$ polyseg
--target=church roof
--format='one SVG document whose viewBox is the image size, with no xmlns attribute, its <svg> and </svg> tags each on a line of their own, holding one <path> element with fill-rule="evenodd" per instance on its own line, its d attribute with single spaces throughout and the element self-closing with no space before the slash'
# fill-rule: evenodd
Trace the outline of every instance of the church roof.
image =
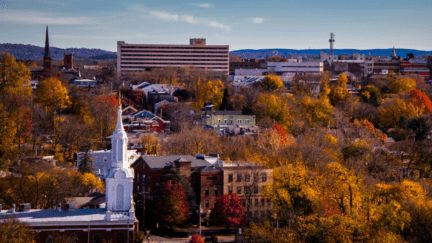
<svg viewBox="0 0 432 243">
<path fill-rule="evenodd" d="M 44 57 L 50 57 L 49 45 L 48 30 L 48 25 L 46 28 L 46 35 L 45 46 Z"/>
<path fill-rule="evenodd" d="M 140 157 L 145 161 L 145 163 L 152 169 L 166 169 L 171 168 L 174 161 L 179 160 L 181 156 L 181 158 L 185 161 L 190 161 L 191 163 L 191 167 L 194 168 L 198 168 L 212 165 L 210 163 L 206 161 L 201 159 L 197 159 L 196 157 L 188 155 L 179 155 L 157 156 L 152 156 L 144 155 Z M 135 163 L 131 165 L 132 166 L 136 165 L 135 164 Z"/>
<path fill-rule="evenodd" d="M 85 209 L 63 210 L 59 212 L 55 209 L 35 209 L 26 212 L 22 212 L 18 211 L 13 214 L 10 210 L 8 211 L 2 210 L 2 213 L 0 215 L 0 221 L 12 216 L 18 219 L 23 222 L 28 223 L 31 225 L 44 223 L 49 224 L 64 224 L 62 223 L 70 224 L 73 222 L 90 222 L 94 223 L 98 221 L 102 222 L 106 221 L 106 209 Z M 127 216 L 115 218 L 108 222 L 117 221 L 124 221 L 130 218 Z"/>
</svg>

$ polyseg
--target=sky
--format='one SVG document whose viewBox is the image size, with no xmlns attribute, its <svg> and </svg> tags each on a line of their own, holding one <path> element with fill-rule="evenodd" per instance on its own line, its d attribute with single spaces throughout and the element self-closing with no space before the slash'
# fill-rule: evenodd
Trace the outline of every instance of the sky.
<svg viewBox="0 0 432 243">
<path fill-rule="evenodd" d="M 49 26 L 50 46 L 62 48 L 97 48 L 110 51 L 117 51 L 117 41 L 140 44 L 188 44 L 190 38 L 206 38 L 208 45 L 230 45 L 230 50 L 283 48 L 288 49 L 329 49 L 329 38 L 332 31 L 335 35 L 334 49 L 359 49 L 398 48 L 424 50 L 432 50 L 432 0 L 365 0 L 361 1 L 339 0 L 250 0 L 246 1 L 240 0 L 197 1 L 191 0 L 53 0 L 0 0 L 0 43 L 17 43 L 44 46 L 45 36 L 45 26 Z"/>
</svg>

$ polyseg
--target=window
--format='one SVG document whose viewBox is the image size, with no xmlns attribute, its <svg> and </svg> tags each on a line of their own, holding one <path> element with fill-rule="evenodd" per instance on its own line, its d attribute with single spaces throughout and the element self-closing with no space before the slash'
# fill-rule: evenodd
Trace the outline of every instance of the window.
<svg viewBox="0 0 432 243">
<path fill-rule="evenodd" d="M 228 182 L 233 182 L 233 174 L 229 174 L 228 177 Z"/>
<path fill-rule="evenodd" d="M 53 239 L 51 235 L 48 235 L 47 240 L 46 238 L 46 243 L 53 243 Z"/>
<path fill-rule="evenodd" d="M 240 173 L 241 174 L 237 174 L 237 182 L 241 182 L 242 180 L 242 174 Z"/>
<path fill-rule="evenodd" d="M 267 203 L 269 207 L 271 204 L 271 203 L 270 199 L 267 199 Z"/>
<path fill-rule="evenodd" d="M 209 195 L 209 188 L 207 188 L 209 187 L 205 188 L 205 195 Z"/>
<path fill-rule="evenodd" d="M 232 126 L 233 122 L 233 119 L 230 119 L 230 123 Z"/>
<path fill-rule="evenodd" d="M 237 194 L 241 194 L 242 192 L 242 188 L 243 187 L 239 186 L 237 188 Z"/>
<path fill-rule="evenodd" d="M 255 199 L 255 206 L 259 206 L 259 200 L 257 199 Z"/>
<path fill-rule="evenodd" d="M 251 190 L 250 192 L 250 186 L 245 186 L 244 188 L 245 194 L 250 194 Z"/>
<path fill-rule="evenodd" d="M 265 199 L 261 199 L 261 206 L 265 206 Z"/>
<path fill-rule="evenodd" d="M 224 119 L 224 124 L 227 125 L 227 119 Z"/>
<path fill-rule="evenodd" d="M 232 194 L 233 188 L 234 187 L 229 187 L 228 189 L 228 193 L 231 194 Z"/>
<path fill-rule="evenodd" d="M 97 233 L 93 235 L 93 243 L 100 243 L 101 242 L 101 238 L 99 234 Z"/>
<path fill-rule="evenodd" d="M 264 173 L 262 175 L 262 181 L 265 182 L 267 181 L 267 175 L 268 174 Z"/>
<path fill-rule="evenodd" d="M 139 174 L 136 175 L 137 179 L 136 177 L 138 183 L 140 178 Z"/>
<path fill-rule="evenodd" d="M 259 186 L 254 186 L 254 194 L 257 194 L 259 190 L 258 187 Z"/>
<path fill-rule="evenodd" d="M 242 123 L 242 119 L 237 119 L 237 124 L 241 125 Z"/>
<path fill-rule="evenodd" d="M 248 125 L 249 125 L 249 119 L 245 119 L 245 124 Z"/>
<path fill-rule="evenodd" d="M 137 186 L 137 190 L 139 193 L 140 188 L 141 187 Z"/>
<path fill-rule="evenodd" d="M 219 188 L 215 187 L 215 195 L 218 196 L 219 192 L 218 194 L 218 189 Z"/>
<path fill-rule="evenodd" d="M 205 207 L 207 207 L 208 209 L 209 205 L 209 201 L 207 199 L 205 202 Z"/>
<path fill-rule="evenodd" d="M 248 182 L 250 181 L 250 176 L 251 175 L 247 174 L 245 176 L 245 181 Z"/>
<path fill-rule="evenodd" d="M 73 243 L 78 243 L 78 238 L 77 234 L 73 233 L 70 237 L 70 242 Z"/>
<path fill-rule="evenodd" d="M 244 208 L 246 205 L 246 199 L 242 199 L 243 204 Z"/>
<path fill-rule="evenodd" d="M 254 182 L 258 182 L 259 180 L 259 175 L 258 174 L 254 174 Z"/>
<path fill-rule="evenodd" d="M 116 237 L 116 243 L 123 243 L 124 241 L 123 233 L 118 233 Z"/>
<path fill-rule="evenodd" d="M 213 181 L 217 179 L 216 177 L 206 177 L 206 180 L 209 181 Z"/>
<path fill-rule="evenodd" d="M 104 157 L 104 162 L 107 162 L 107 157 Z"/>
<path fill-rule="evenodd" d="M 218 123 L 221 124 L 221 119 L 218 119 Z"/>
<path fill-rule="evenodd" d="M 258 211 L 254 211 L 254 218 L 258 218 Z"/>
<path fill-rule="evenodd" d="M 142 182 L 146 183 L 145 182 L 145 175 L 142 175 Z"/>
</svg>

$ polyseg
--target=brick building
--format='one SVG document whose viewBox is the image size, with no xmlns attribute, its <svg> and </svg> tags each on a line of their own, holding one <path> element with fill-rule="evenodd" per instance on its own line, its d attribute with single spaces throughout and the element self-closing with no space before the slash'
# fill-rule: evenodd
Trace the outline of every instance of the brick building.
<svg viewBox="0 0 432 243">
<path fill-rule="evenodd" d="M 411 59 L 407 60 L 402 60 L 400 63 L 400 71 L 402 75 L 417 75 L 422 77 L 427 80 L 430 79 L 430 69 L 429 69 L 427 61 L 426 61 L 422 59 Z"/>
<path fill-rule="evenodd" d="M 272 202 L 262 197 L 263 188 L 267 185 L 271 183 L 272 181 L 271 177 L 272 169 L 268 169 L 258 165 L 242 163 L 234 163 L 224 162 L 223 166 L 217 167 L 223 170 L 223 188 L 224 194 L 236 193 L 243 202 L 244 209 L 248 214 L 250 220 L 261 218 L 271 218 L 273 208 L 272 207 Z"/>
</svg>

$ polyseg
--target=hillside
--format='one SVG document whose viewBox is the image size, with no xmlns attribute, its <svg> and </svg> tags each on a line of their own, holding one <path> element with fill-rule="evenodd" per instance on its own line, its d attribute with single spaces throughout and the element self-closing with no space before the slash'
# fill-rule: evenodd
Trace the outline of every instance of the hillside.
<svg viewBox="0 0 432 243">
<path fill-rule="evenodd" d="M 311 55 L 320 55 L 321 50 L 329 54 L 329 49 L 307 49 L 303 50 L 287 49 L 260 49 L 256 50 L 252 49 L 245 49 L 241 50 L 231 51 L 230 54 L 240 56 L 244 58 L 262 58 L 274 56 L 285 56 L 283 57 L 294 55 L 304 55 L 302 56 Z M 358 52 L 361 54 L 368 55 L 368 54 L 380 56 L 388 56 L 392 53 L 392 49 L 369 49 L 365 50 L 351 49 L 334 49 L 334 53 L 337 55 L 346 54 L 350 54 Z M 402 57 L 405 57 L 407 53 L 412 53 L 417 56 L 432 54 L 432 51 L 426 51 L 411 49 L 396 49 L 396 54 Z"/>
<path fill-rule="evenodd" d="M 99 49 L 77 48 L 69 48 L 65 49 L 54 47 L 50 47 L 50 52 L 52 60 L 63 60 L 64 56 L 63 57 L 64 53 L 74 53 L 74 58 L 86 58 L 102 60 L 112 59 L 116 59 L 117 57 L 116 53 L 103 50 Z M 32 45 L 16 44 L 4 43 L 6 44 L 0 44 L 0 52 L 7 52 L 13 54 L 16 59 L 42 60 L 44 52 L 44 48 L 42 47 Z"/>
</svg>

